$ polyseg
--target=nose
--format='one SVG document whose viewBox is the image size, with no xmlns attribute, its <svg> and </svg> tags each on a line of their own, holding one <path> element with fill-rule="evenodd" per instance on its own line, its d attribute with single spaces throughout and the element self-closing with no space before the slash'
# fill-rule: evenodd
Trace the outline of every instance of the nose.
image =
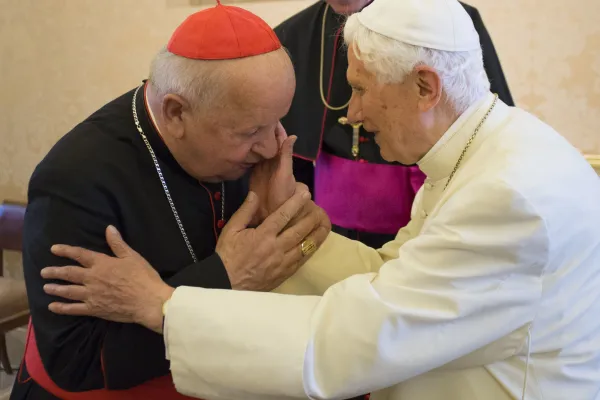
<svg viewBox="0 0 600 400">
<path fill-rule="evenodd" d="M 276 133 L 276 129 L 270 130 L 264 133 L 264 137 L 259 141 L 252 146 L 252 151 L 260 156 L 264 159 L 270 159 L 276 156 L 279 150 L 279 146 L 277 140 Z"/>
<path fill-rule="evenodd" d="M 348 108 L 347 117 L 349 122 L 353 124 L 357 123 L 361 123 L 363 119 L 362 112 L 362 107 L 361 102 L 357 95 L 353 92 Z"/>
</svg>

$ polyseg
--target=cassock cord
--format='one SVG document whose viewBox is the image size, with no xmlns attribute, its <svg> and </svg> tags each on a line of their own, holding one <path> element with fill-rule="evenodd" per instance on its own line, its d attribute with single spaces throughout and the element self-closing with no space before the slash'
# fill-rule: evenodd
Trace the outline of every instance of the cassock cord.
<svg viewBox="0 0 600 400">
<path fill-rule="evenodd" d="M 320 91 L 321 99 L 326 108 L 333 111 L 339 111 L 347 108 L 350 103 L 350 100 L 345 104 L 341 106 L 335 107 L 329 104 L 328 99 L 325 98 L 323 83 L 324 77 L 324 59 L 325 41 L 326 19 L 328 11 L 330 7 L 329 4 L 327 4 L 324 11 L 322 21 L 321 41 L 320 58 Z M 335 63 L 335 56 L 337 49 L 337 45 L 338 41 L 336 36 L 336 41 L 334 47 L 334 51 L 331 74 L 333 77 L 333 71 Z M 335 35 L 339 37 L 339 30 Z M 331 79 L 330 81 L 330 91 L 331 89 Z"/>
</svg>

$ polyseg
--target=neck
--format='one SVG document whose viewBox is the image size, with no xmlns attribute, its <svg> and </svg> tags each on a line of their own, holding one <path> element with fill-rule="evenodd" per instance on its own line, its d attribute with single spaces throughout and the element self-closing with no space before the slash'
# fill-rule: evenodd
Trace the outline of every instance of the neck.
<svg viewBox="0 0 600 400">
<path fill-rule="evenodd" d="M 426 155 L 445 134 L 450 128 L 460 117 L 460 113 L 456 112 L 449 104 L 441 104 L 433 109 L 425 119 L 426 134 L 423 136 L 427 138 L 426 144 L 426 148 L 422 150 L 418 160 L 420 160 Z"/>
<path fill-rule="evenodd" d="M 474 144 L 469 151 L 474 152 L 478 145 L 476 140 L 480 140 L 488 134 L 493 131 L 493 125 L 499 123 L 497 119 L 495 123 L 490 120 L 486 120 L 486 116 L 494 103 L 494 96 L 489 94 L 471 105 L 468 109 L 461 113 L 458 118 L 449 128 L 445 130 L 442 136 L 429 151 L 418 163 L 419 167 L 433 182 L 449 176 L 457 164 L 462 154 L 467 147 L 471 138 L 476 138 Z M 481 125 L 486 127 L 475 137 L 475 133 Z"/>
</svg>

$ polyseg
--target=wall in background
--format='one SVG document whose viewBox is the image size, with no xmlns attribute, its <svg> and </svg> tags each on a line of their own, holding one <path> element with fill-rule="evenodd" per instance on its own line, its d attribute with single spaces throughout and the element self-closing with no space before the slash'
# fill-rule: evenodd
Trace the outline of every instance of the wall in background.
<svg viewBox="0 0 600 400">
<path fill-rule="evenodd" d="M 188 0 L 0 0 L 0 198 L 25 200 L 27 183 L 33 169 L 54 143 L 75 124 L 109 100 L 137 85 L 147 75 L 148 65 L 153 55 L 167 40 L 173 30 L 187 15 L 196 10 Z M 471 4 L 479 8 L 494 40 L 517 103 L 540 116 L 558 130 L 575 145 L 587 152 L 600 153 L 600 25 L 596 23 L 600 10 L 600 0 L 578 0 L 576 6 L 562 0 L 470 0 Z M 284 0 L 278 1 L 247 3 L 242 4 L 274 25 L 295 12 L 311 4 L 313 0 Z"/>
<path fill-rule="evenodd" d="M 0 0 L 0 199 L 25 200 L 28 180 L 35 166 L 58 139 L 77 123 L 106 102 L 137 85 L 146 77 L 149 63 L 154 53 L 167 41 L 174 28 L 189 14 L 198 9 L 188 5 L 192 0 Z M 495 43 L 516 101 L 521 106 L 535 113 L 552 125 L 575 145 L 588 153 L 600 153 L 600 25 L 596 22 L 600 11 L 600 0 L 578 0 L 571 5 L 562 0 L 471 0 L 470 4 L 478 7 Z M 285 0 L 266 2 L 244 3 L 243 6 L 263 17 L 269 24 L 275 25 L 302 8 L 312 4 L 314 0 Z M 24 329 L 11 332 L 8 340 L 13 363 L 18 363 L 23 350 Z M 20 258 L 12 253 L 7 260 L 9 275 L 21 277 Z"/>
</svg>

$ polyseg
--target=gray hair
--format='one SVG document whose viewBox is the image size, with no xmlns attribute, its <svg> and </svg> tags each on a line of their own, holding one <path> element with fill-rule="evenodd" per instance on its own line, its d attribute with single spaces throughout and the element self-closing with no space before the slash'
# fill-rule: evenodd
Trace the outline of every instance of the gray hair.
<svg viewBox="0 0 600 400">
<path fill-rule="evenodd" d="M 151 84 L 159 97 L 164 97 L 167 93 L 176 94 L 188 100 L 194 107 L 202 109 L 209 106 L 214 107 L 217 103 L 217 97 L 223 94 L 222 68 L 217 65 L 220 61 L 201 61 L 189 59 L 173 54 L 163 47 L 154 58 L 151 64 L 149 78 Z"/>
<path fill-rule="evenodd" d="M 349 17 L 344 27 L 344 40 L 347 45 L 351 45 L 357 58 L 363 62 L 367 70 L 375 75 L 381 83 L 400 83 L 419 65 L 426 65 L 435 69 L 441 77 L 444 92 L 447 99 L 457 112 L 462 113 L 490 90 L 490 83 L 484 68 L 481 49 L 465 52 L 449 52 L 411 45 L 394 40 L 373 31 L 364 26 L 356 14 Z"/>
</svg>

